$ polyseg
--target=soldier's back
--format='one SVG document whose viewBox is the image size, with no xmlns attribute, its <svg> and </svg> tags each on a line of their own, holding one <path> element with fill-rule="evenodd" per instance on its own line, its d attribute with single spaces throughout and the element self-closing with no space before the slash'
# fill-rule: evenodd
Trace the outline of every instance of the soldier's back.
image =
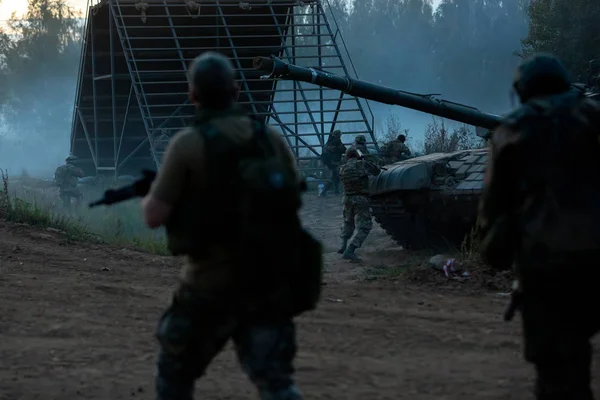
<svg viewBox="0 0 600 400">
<path fill-rule="evenodd" d="M 541 251 L 546 254 L 571 253 L 593 251 L 600 248 L 600 143 L 598 127 L 600 123 L 600 103 L 569 93 L 528 102 L 523 108 L 509 117 L 507 126 L 494 134 L 494 140 L 498 143 L 517 143 L 511 151 L 507 144 L 505 168 L 513 169 L 512 174 L 519 181 L 513 183 L 524 189 L 521 201 L 522 229 L 523 235 L 521 239 L 524 251 Z"/>
</svg>

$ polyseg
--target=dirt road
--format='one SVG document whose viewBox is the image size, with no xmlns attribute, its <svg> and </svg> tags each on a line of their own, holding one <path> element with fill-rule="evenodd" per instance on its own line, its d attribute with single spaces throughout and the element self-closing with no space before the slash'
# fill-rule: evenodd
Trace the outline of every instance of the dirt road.
<svg viewBox="0 0 600 400">
<path fill-rule="evenodd" d="M 500 321 L 505 300 L 492 291 L 466 290 L 458 283 L 434 287 L 412 282 L 399 273 L 375 280 L 369 271 L 398 268 L 414 262 L 414 258 L 397 249 L 378 227 L 360 253 L 365 257 L 362 264 L 343 263 L 335 253 L 341 212 L 338 200 L 309 198 L 303 213 L 306 224 L 326 243 L 328 270 L 323 303 L 318 310 L 299 319 L 298 383 L 309 399 L 383 399 L 529 399 L 531 370 L 521 360 L 517 321 L 507 325 Z M 59 233 L 33 230 L 22 226 L 0 225 L 0 398 L 9 400 L 132 399 L 152 399 L 153 364 L 156 350 L 153 334 L 156 321 L 176 281 L 178 266 L 174 260 L 113 247 L 67 243 Z M 218 358 L 205 378 L 198 385 L 198 399 L 254 399 L 254 392 L 237 366 L 232 352 L 228 350 Z"/>
</svg>

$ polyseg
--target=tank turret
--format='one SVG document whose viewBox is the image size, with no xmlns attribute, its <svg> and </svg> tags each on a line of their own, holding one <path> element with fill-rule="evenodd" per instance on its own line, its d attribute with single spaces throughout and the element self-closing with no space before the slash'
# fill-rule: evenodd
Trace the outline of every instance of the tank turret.
<svg viewBox="0 0 600 400">
<path fill-rule="evenodd" d="M 483 178 L 488 152 L 487 147 L 450 153 L 436 153 L 397 162 L 389 166 L 371 181 L 370 194 L 372 211 L 377 222 L 402 246 L 414 248 L 460 247 L 475 225 L 479 198 L 483 188 Z M 275 57 L 258 57 L 253 60 L 255 68 L 268 74 L 269 78 L 301 81 L 339 90 L 349 95 L 387 104 L 396 105 L 424 112 L 477 127 L 477 135 L 485 139 L 490 138 L 490 132 L 503 122 L 501 116 L 482 112 L 473 107 L 436 98 L 431 95 L 422 95 L 394 89 L 347 77 L 339 76 L 312 68 L 306 68 L 286 63 Z M 573 90 L 579 90 L 587 96 L 593 98 L 597 95 L 584 85 L 573 85 Z"/>
</svg>

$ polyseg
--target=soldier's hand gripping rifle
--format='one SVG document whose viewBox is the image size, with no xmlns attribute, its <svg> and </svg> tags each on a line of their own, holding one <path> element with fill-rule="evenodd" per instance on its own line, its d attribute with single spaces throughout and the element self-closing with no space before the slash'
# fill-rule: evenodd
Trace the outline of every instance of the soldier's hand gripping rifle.
<svg viewBox="0 0 600 400">
<path fill-rule="evenodd" d="M 89 204 L 89 207 L 92 208 L 101 205 L 110 205 L 125 201 L 137 197 L 143 197 L 148 194 L 152 183 L 156 176 L 156 172 L 149 170 L 142 170 L 143 177 L 129 185 L 116 189 L 112 189 L 106 190 L 102 199 Z"/>
<path fill-rule="evenodd" d="M 363 161 L 368 165 L 376 169 L 383 170 L 388 170 L 385 167 L 376 165 L 376 164 L 371 161 L 367 160 L 363 154 L 359 149 L 356 149 L 359 155 L 359 159 Z"/>
</svg>

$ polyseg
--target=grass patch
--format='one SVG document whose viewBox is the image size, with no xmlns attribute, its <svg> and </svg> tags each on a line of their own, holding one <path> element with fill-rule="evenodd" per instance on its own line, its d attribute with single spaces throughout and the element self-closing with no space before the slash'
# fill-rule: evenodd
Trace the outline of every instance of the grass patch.
<svg viewBox="0 0 600 400">
<path fill-rule="evenodd" d="M 169 255 L 164 232 L 150 230 L 143 224 L 139 205 L 134 201 L 118 204 L 111 207 L 99 207 L 95 209 L 89 209 L 85 207 L 74 207 L 68 211 L 63 208 L 58 195 L 58 190 L 50 185 L 34 184 L 30 182 L 23 184 L 9 185 L 9 176 L 5 171 L 1 171 L 2 189 L 0 193 L 0 218 L 13 223 L 21 223 L 40 228 L 50 228 L 63 232 L 69 240 L 88 241 L 100 242 L 122 246 L 145 252 L 162 255 Z M 105 188 L 95 188 L 84 193 L 84 204 L 89 200 L 98 198 Z"/>
<path fill-rule="evenodd" d="M 384 279 L 393 279 L 402 277 L 410 266 L 401 264 L 403 265 L 392 266 L 386 265 L 380 264 L 382 265 L 376 265 L 365 268 L 364 273 L 364 280 L 370 281 Z"/>
</svg>

